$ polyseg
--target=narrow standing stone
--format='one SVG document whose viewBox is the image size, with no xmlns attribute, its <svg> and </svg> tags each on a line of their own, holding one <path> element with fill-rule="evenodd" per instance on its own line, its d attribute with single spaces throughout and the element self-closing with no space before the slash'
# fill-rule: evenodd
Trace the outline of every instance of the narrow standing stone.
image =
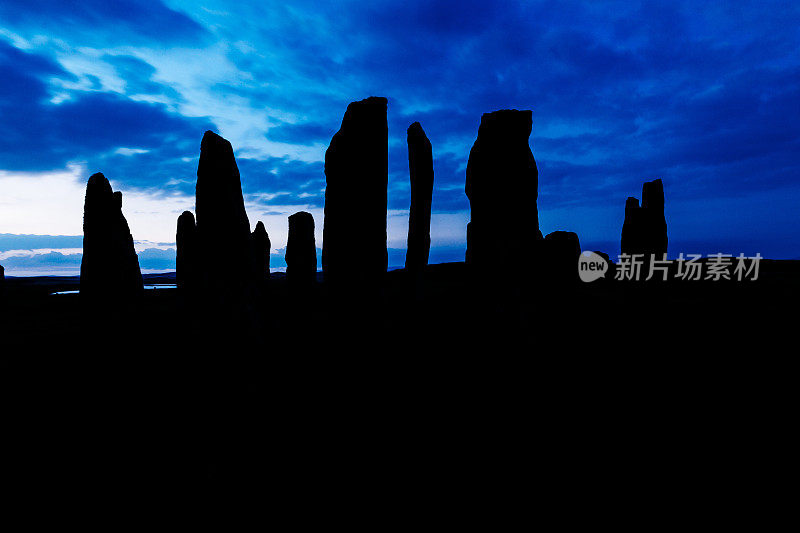
<svg viewBox="0 0 800 533">
<path fill-rule="evenodd" d="M 262 286 L 268 280 L 270 273 L 270 255 L 271 245 L 270 240 L 263 223 L 259 220 L 251 236 L 251 263 L 252 267 L 251 274 L 251 278 L 258 286 Z"/>
<path fill-rule="evenodd" d="M 429 258 L 431 209 L 433 182 L 434 177 L 433 166 L 432 146 L 419 122 L 415 122 L 407 130 L 408 155 L 409 161 L 411 196 L 407 250 L 405 265 L 406 271 L 421 271 L 427 266 Z"/>
<path fill-rule="evenodd" d="M 184 211 L 179 217 L 177 222 L 176 243 L 177 250 L 176 259 L 176 279 L 178 288 L 186 290 L 196 290 L 199 282 L 198 277 L 199 272 L 196 227 L 194 215 L 188 211 Z"/>
</svg>

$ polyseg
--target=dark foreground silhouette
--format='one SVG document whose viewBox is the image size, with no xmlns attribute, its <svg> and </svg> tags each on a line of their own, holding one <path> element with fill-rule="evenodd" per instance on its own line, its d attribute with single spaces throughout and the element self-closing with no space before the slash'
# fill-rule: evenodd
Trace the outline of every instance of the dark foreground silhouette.
<svg viewBox="0 0 800 533">
<path fill-rule="evenodd" d="M 43 483 L 62 496 L 129 500 L 140 496 L 172 506 L 179 496 L 214 502 L 233 495 L 239 502 L 261 502 L 292 515 L 336 512 L 355 499 L 362 514 L 388 504 L 451 507 L 458 513 L 491 506 L 486 529 L 515 524 L 502 508 L 526 505 L 532 482 L 542 490 L 533 499 L 561 514 L 573 512 L 578 493 L 591 493 L 598 510 L 605 495 L 622 490 L 638 509 L 649 500 L 638 491 L 642 478 L 658 479 L 664 491 L 706 497 L 684 480 L 701 468 L 710 476 L 726 480 L 740 452 L 730 445 L 732 429 L 754 414 L 741 389 L 755 390 L 774 405 L 786 404 L 782 388 L 756 387 L 762 377 L 747 355 L 771 356 L 793 328 L 800 264 L 764 261 L 757 281 L 615 281 L 612 275 L 588 284 L 578 281 L 579 236 L 562 230 L 541 236 L 536 205 L 539 174 L 530 147 L 531 111 L 503 110 L 484 115 L 467 164 L 465 189 L 472 206 L 465 262 L 429 265 L 433 150 L 419 123 L 407 130 L 412 196 L 406 269 L 386 272 L 387 100 L 374 97 L 350 104 L 326 154 L 323 273 L 317 273 L 313 217 L 304 211 L 288 217 L 287 274 L 269 273 L 270 239 L 261 221 L 251 231 L 232 145 L 213 131 L 203 136 L 197 173 L 196 216 L 187 211 L 177 219 L 177 274 L 160 281 L 178 281 L 179 290 L 145 290 L 120 200 L 100 173 L 89 179 L 86 196 L 84 262 L 80 279 L 7 279 L 2 285 L 2 390 L 6 429 L 4 475 L 19 494 L 38 490 Z M 659 253 L 667 247 L 663 186 L 660 180 L 645 183 L 641 207 L 629 198 L 622 238 L 623 252 Z M 779 409 L 758 413 L 760 421 L 777 422 Z M 52 291 L 79 287 L 82 294 L 51 296 Z M 749 381 L 743 386 L 738 376 L 745 367 Z"/>
<path fill-rule="evenodd" d="M 146 493 L 150 500 L 172 503 L 179 496 L 222 498 L 234 494 L 303 512 L 303 501 L 338 502 L 346 487 L 388 486 L 379 500 L 407 493 L 440 499 L 439 489 L 448 486 L 447 505 L 475 498 L 484 505 L 521 498 L 516 481 L 535 479 L 547 487 L 544 499 L 568 509 L 575 494 L 635 483 L 642 475 L 671 484 L 699 470 L 720 480 L 732 475 L 730 464 L 754 435 L 730 433 L 756 413 L 761 424 L 778 422 L 784 387 L 768 387 L 767 361 L 777 356 L 795 321 L 783 311 L 797 293 L 800 264 L 764 262 L 761 279 L 752 283 L 651 284 L 580 282 L 527 303 L 521 316 L 475 307 L 464 263 L 427 266 L 423 299 L 409 292 L 404 270 L 388 272 L 378 320 L 370 328 L 334 319 L 341 309 L 318 282 L 299 305 L 282 274 L 273 272 L 264 297 L 252 310 L 259 319 L 244 323 L 196 321 L 197 308 L 177 290 L 148 290 L 133 308 L 95 314 L 79 295 L 49 296 L 58 287 L 45 280 L 7 279 L 2 379 L 6 427 L 5 476 L 17 472 L 17 491 L 35 490 L 44 478 L 51 490 L 72 494 L 104 488 L 117 498 Z M 767 400 L 775 409 L 755 413 L 751 407 Z"/>
</svg>

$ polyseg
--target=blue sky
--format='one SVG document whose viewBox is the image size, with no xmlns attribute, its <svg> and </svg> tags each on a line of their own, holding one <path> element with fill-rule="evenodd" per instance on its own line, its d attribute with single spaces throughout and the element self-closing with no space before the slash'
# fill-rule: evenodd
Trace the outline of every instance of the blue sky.
<svg viewBox="0 0 800 533">
<path fill-rule="evenodd" d="M 82 207 L 83 188 L 90 174 L 101 170 L 124 195 L 124 208 L 146 268 L 162 269 L 174 254 L 175 222 L 180 211 L 192 208 L 199 144 L 205 129 L 215 130 L 232 142 L 240 168 L 251 224 L 264 220 L 278 258 L 285 243 L 288 215 L 302 209 L 313 212 L 321 244 L 324 151 L 349 102 L 374 94 L 389 97 L 389 246 L 402 259 L 409 201 L 405 130 L 411 122 L 420 121 L 432 142 L 435 160 L 432 261 L 462 258 L 469 204 L 464 193 L 464 170 L 482 113 L 503 108 L 533 109 L 531 146 L 540 170 L 539 217 L 544 233 L 559 229 L 577 231 L 584 247 L 617 253 L 626 196 L 640 196 L 642 182 L 661 177 L 665 186 L 671 252 L 759 252 L 768 257 L 799 258 L 800 149 L 800 5 L 796 2 L 430 2 L 260 2 L 258 6 L 222 1 L 36 1 L 4 0 L 0 5 L 0 120 L 0 261 L 10 273 L 31 269 L 67 270 L 79 262 Z"/>
</svg>

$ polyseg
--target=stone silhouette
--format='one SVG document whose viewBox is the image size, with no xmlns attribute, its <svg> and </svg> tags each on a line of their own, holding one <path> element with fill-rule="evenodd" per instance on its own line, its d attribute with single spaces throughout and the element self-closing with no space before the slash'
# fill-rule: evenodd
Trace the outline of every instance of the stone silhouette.
<svg viewBox="0 0 800 533">
<path fill-rule="evenodd" d="M 313 217 L 309 212 L 301 211 L 288 217 L 289 227 L 285 256 L 287 281 L 292 289 L 306 289 L 312 286 L 315 282 L 317 270 L 317 260 L 314 230 L 314 222 Z"/>
<path fill-rule="evenodd" d="M 261 286 L 268 280 L 270 273 L 270 255 L 271 245 L 270 240 L 264 225 L 261 221 L 258 221 L 254 230 L 251 235 L 251 278 L 257 285 Z"/>
<path fill-rule="evenodd" d="M 643 214 L 637 198 L 633 197 L 628 197 L 625 206 L 625 216 L 622 229 L 621 238 L 621 252 L 624 254 L 644 253 L 643 232 Z"/>
<path fill-rule="evenodd" d="M 474 271 L 493 268 L 514 278 L 522 277 L 524 270 L 534 265 L 542 235 L 539 229 L 537 204 L 538 190 L 538 170 L 528 141 L 532 130 L 532 111 L 500 110 L 482 116 L 477 138 L 470 152 L 466 173 L 466 194 L 470 202 L 471 219 L 467 227 L 467 243 L 466 262 Z"/>
<path fill-rule="evenodd" d="M 643 183 L 641 207 L 637 198 L 629 197 L 626 202 L 625 215 L 621 237 L 621 250 L 623 254 L 644 254 L 646 260 L 652 254 L 660 259 L 667 251 L 668 243 L 667 226 L 664 211 L 664 198 L 663 185 L 661 179 Z"/>
<path fill-rule="evenodd" d="M 85 198 L 83 226 L 84 233 L 80 280 L 80 294 L 92 297 L 121 297 L 139 295 L 143 290 L 143 281 L 130 229 L 122 212 L 122 192 L 113 192 L 109 182 L 102 173 L 96 173 L 88 180 Z"/>
<path fill-rule="evenodd" d="M 431 144 L 419 122 L 415 122 L 407 129 L 407 137 L 411 195 L 407 248 L 405 267 L 407 271 L 422 271 L 428 263 L 430 247 L 430 234 L 431 206 L 434 174 L 433 169 L 433 160 Z"/>
<path fill-rule="evenodd" d="M 4 268 L 1 264 L 0 267 L 0 289 L 2 289 L 5 280 L 4 275 Z"/>
<path fill-rule="evenodd" d="M 659 257 L 667 253 L 668 243 L 667 225 L 664 211 L 665 201 L 662 179 L 657 179 L 652 181 L 644 183 L 642 193 L 642 208 L 646 214 L 645 238 L 652 253 Z"/>
<path fill-rule="evenodd" d="M 179 217 L 177 222 L 176 243 L 177 248 L 176 263 L 176 274 L 177 286 L 182 289 L 191 290 L 196 290 L 199 282 L 199 275 L 197 233 L 194 215 L 189 211 L 184 211 Z"/>
<path fill-rule="evenodd" d="M 546 281 L 568 282 L 578 280 L 578 262 L 581 252 L 580 243 L 577 234 L 573 232 L 561 231 L 554 231 L 546 236 L 543 243 L 544 257 L 547 275 Z"/>
<path fill-rule="evenodd" d="M 249 222 L 245 209 L 239 172 L 230 142 L 208 130 L 202 139 L 196 186 L 196 219 L 198 260 L 205 286 L 221 294 L 232 294 L 246 287 L 251 270 L 250 249 L 251 234 Z"/>
<path fill-rule="evenodd" d="M 344 115 L 340 129 L 333 137 L 325 155 L 326 184 L 323 235 L 322 265 L 326 282 L 331 288 L 348 286 L 356 291 L 368 291 L 382 281 L 388 262 L 386 239 L 388 169 L 388 145 L 387 100 L 381 97 L 371 97 L 364 100 L 350 103 Z"/>
</svg>

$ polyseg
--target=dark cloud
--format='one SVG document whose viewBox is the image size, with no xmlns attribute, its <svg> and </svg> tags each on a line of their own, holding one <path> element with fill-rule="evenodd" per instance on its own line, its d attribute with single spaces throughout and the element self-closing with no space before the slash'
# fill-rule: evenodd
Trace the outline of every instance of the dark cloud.
<svg viewBox="0 0 800 533">
<path fill-rule="evenodd" d="M 4 0 L 0 5 L 0 16 L 5 24 L 21 32 L 29 31 L 35 34 L 45 33 L 69 38 L 75 44 L 93 44 L 106 45 L 110 42 L 136 44 L 156 42 L 166 44 L 176 44 L 199 40 L 207 36 L 208 32 L 187 15 L 169 8 L 157 0 L 142 2 L 135 0 L 38 0 L 34 2 L 19 0 Z"/>
<path fill-rule="evenodd" d="M 281 205 L 308 205 L 312 207 L 322 207 L 324 203 L 324 191 L 325 187 L 324 166 L 322 162 L 308 163 L 286 158 L 272 158 L 263 160 L 248 158 L 236 158 L 242 180 L 243 193 L 250 195 L 266 194 L 271 195 L 278 195 L 273 199 L 263 201 L 267 204 L 271 203 Z"/>
<path fill-rule="evenodd" d="M 71 99 L 52 104 L 46 79 L 54 77 L 71 77 L 56 64 L 38 55 L 22 52 L 0 40 L 0 76 L 5 80 L 0 89 L 0 114 L 6 124 L 13 124 L 0 139 L 0 169 L 24 171 L 63 169 L 71 161 L 86 162 L 90 172 L 100 171 L 130 187 L 167 188 L 173 179 L 190 179 L 197 168 L 181 158 L 196 158 L 203 132 L 216 127 L 207 120 L 183 117 L 169 111 L 163 105 L 134 101 L 119 94 L 96 92 L 74 92 Z M 128 155 L 116 153 L 119 147 L 147 151 Z"/>
<path fill-rule="evenodd" d="M 153 81 L 153 77 L 157 70 L 148 63 L 136 57 L 125 55 L 104 55 L 101 60 L 111 65 L 115 70 L 120 78 L 126 82 L 125 93 L 131 95 L 165 96 L 174 101 L 181 101 L 180 95 L 174 89 L 163 84 Z"/>
<path fill-rule="evenodd" d="M 338 128 L 332 125 L 312 123 L 290 124 L 287 123 L 271 127 L 266 135 L 268 139 L 278 142 L 282 142 L 300 145 L 311 145 L 317 143 L 328 144 Z"/>
</svg>

